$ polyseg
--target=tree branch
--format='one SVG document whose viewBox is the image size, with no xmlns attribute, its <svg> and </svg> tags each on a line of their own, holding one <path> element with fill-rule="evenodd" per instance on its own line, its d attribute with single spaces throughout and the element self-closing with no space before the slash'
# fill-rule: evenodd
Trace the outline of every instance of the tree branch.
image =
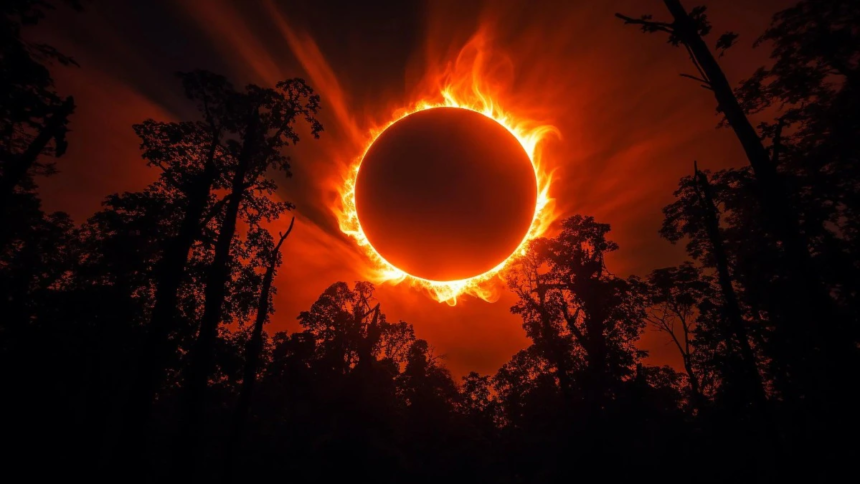
<svg viewBox="0 0 860 484">
<path fill-rule="evenodd" d="M 213 217 L 219 213 L 233 195 L 229 194 L 214 204 L 207 214 L 206 213 L 201 221 L 200 227 L 205 227 Z"/>
<path fill-rule="evenodd" d="M 686 78 L 694 80 L 700 82 L 702 87 L 709 90 L 713 91 L 713 89 L 710 85 L 709 81 L 696 77 L 692 75 L 682 73 L 680 76 Z"/>
<path fill-rule="evenodd" d="M 283 243 L 290 234 L 294 226 L 295 216 L 293 216 L 291 220 L 290 224 L 286 232 L 281 235 L 279 232 L 280 238 L 273 251 L 272 256 L 273 261 L 279 252 Z"/>
<path fill-rule="evenodd" d="M 574 334 L 578 341 L 584 345 L 585 341 L 584 336 L 581 331 L 577 328 L 575 324 L 581 311 L 581 308 L 577 308 L 573 316 L 571 317 L 566 303 L 562 305 L 563 315 L 566 321 L 570 331 Z"/>
<path fill-rule="evenodd" d="M 654 31 L 661 31 L 669 33 L 674 33 L 673 25 L 668 23 L 651 21 L 646 19 L 637 19 L 618 13 L 614 16 L 624 21 L 625 24 L 642 25 L 644 30 L 649 32 Z"/>
</svg>

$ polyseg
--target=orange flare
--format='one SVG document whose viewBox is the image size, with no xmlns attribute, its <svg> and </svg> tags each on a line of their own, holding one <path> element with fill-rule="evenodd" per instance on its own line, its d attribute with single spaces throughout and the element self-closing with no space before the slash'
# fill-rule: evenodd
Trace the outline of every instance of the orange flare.
<svg viewBox="0 0 860 484">
<path fill-rule="evenodd" d="M 455 305 L 459 296 L 470 295 L 489 301 L 497 299 L 498 279 L 514 256 L 524 253 L 528 242 L 542 235 L 556 218 L 553 199 L 549 195 L 553 172 L 547 170 L 541 162 L 539 144 L 551 134 L 559 134 L 555 127 L 519 117 L 501 107 L 500 92 L 490 74 L 489 55 L 483 35 L 478 34 L 461 50 L 455 62 L 435 79 L 436 92 L 420 97 L 406 107 L 395 111 L 388 122 L 371 130 L 362 153 L 351 163 L 343 176 L 338 205 L 333 209 L 343 232 L 354 239 L 367 256 L 372 266 L 367 278 L 377 283 L 406 283 L 425 290 L 438 301 Z M 537 203 L 531 226 L 517 249 L 504 262 L 484 273 L 467 279 L 448 281 L 433 281 L 413 276 L 388 263 L 371 245 L 361 227 L 355 204 L 355 184 L 364 155 L 379 135 L 387 128 L 404 117 L 415 112 L 438 107 L 454 107 L 472 110 L 493 119 L 512 133 L 530 156 L 537 180 Z"/>
</svg>

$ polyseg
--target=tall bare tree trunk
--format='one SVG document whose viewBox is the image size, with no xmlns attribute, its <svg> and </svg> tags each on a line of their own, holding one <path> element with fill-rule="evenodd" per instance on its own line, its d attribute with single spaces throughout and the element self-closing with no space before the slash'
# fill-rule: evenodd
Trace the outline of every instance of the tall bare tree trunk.
<svg viewBox="0 0 860 484">
<path fill-rule="evenodd" d="M 705 399 L 702 393 L 700 380 L 693 367 L 691 358 L 688 353 L 683 353 L 682 357 L 684 369 L 687 374 L 690 385 L 691 396 L 693 407 L 700 412 L 704 411 L 705 407 Z"/>
<path fill-rule="evenodd" d="M 757 360 L 749 342 L 736 292 L 732 283 L 732 278 L 728 268 L 728 259 L 719 229 L 719 216 L 712 196 L 711 189 L 707 176 L 696 168 L 695 172 L 697 192 L 702 210 L 703 219 L 716 263 L 719 281 L 731 332 L 737 340 L 740 347 L 744 377 L 743 388 L 748 392 L 753 404 L 753 411 L 759 423 L 764 440 L 770 444 L 770 449 L 778 456 L 782 454 L 782 448 L 775 421 L 769 411 L 768 400 L 757 365 Z M 770 457 L 763 460 L 769 461 Z"/>
<path fill-rule="evenodd" d="M 227 283 L 230 277 L 231 246 L 235 235 L 240 206 L 244 195 L 247 189 L 246 176 L 250 169 L 259 140 L 256 136 L 259 126 L 259 115 L 255 111 L 248 124 L 242 148 L 237 161 L 237 167 L 231 182 L 231 190 L 215 246 L 213 260 L 207 274 L 204 293 L 204 309 L 197 338 L 190 354 L 191 359 L 185 381 L 183 418 L 176 448 L 181 451 L 176 453 L 173 466 L 177 478 L 186 481 L 192 480 L 192 475 L 197 463 L 199 440 L 205 407 L 205 397 L 209 374 L 213 365 L 214 349 L 217 338 L 217 330 L 223 315 L 223 305 L 227 292 Z"/>
<path fill-rule="evenodd" d="M 723 298 L 727 318 L 730 328 L 730 333 L 737 339 L 746 376 L 745 388 L 752 392 L 753 401 L 760 407 L 766 406 L 766 397 L 757 365 L 757 360 L 749 343 L 749 339 L 745 326 L 737 296 L 732 283 L 732 278 L 728 268 L 728 259 L 719 229 L 719 216 L 713 201 L 710 184 L 706 175 L 695 168 L 695 183 L 703 220 L 717 268 L 718 280 Z"/>
<path fill-rule="evenodd" d="M 293 217 L 288 229 L 281 237 L 274 249 L 265 273 L 260 292 L 255 323 L 251 337 L 247 343 L 245 349 L 246 359 L 242 384 L 230 432 L 225 447 L 224 459 L 225 463 L 225 470 L 222 482 L 228 484 L 233 481 L 233 476 L 235 461 L 234 455 L 240 444 L 245 424 L 251 403 L 251 398 L 256 381 L 256 376 L 259 369 L 259 363 L 263 345 L 263 331 L 264 325 L 268 318 L 269 306 L 269 298 L 274 277 L 279 253 L 282 245 L 293 229 L 295 217 Z"/>
<path fill-rule="evenodd" d="M 845 400 L 845 381 L 855 375 L 860 357 L 850 333 L 851 320 L 838 309 L 813 262 L 806 237 L 801 233 L 798 212 L 793 208 L 787 187 L 777 169 L 779 138 L 775 139 L 772 158 L 742 109 L 718 63 L 696 30 L 694 23 L 678 0 L 663 0 L 675 20 L 674 30 L 688 48 L 694 60 L 704 73 L 721 110 L 741 143 L 755 175 L 759 202 L 764 215 L 762 222 L 781 242 L 789 275 L 784 296 L 784 317 L 779 318 L 771 343 L 773 364 L 776 372 L 790 377 L 779 386 L 782 392 L 800 412 L 797 418 L 812 419 L 806 426 L 813 429 L 810 440 L 822 439 L 816 433 L 840 424 L 830 410 L 831 402 Z"/>
<path fill-rule="evenodd" d="M 786 281 L 784 318 L 780 319 L 777 331 L 780 335 L 779 343 L 773 345 L 779 356 L 774 358 L 774 363 L 782 365 L 778 372 L 791 374 L 792 382 L 787 389 L 796 400 L 808 400 L 829 387 L 834 390 L 844 386 L 840 378 L 830 376 L 837 374 L 855 358 L 856 348 L 852 348 L 846 335 L 848 322 L 838 310 L 813 263 L 807 240 L 801 230 L 797 212 L 793 209 L 789 192 L 777 168 L 778 147 L 774 146 L 774 157 L 769 156 L 768 151 L 740 105 L 725 75 L 705 42 L 699 34 L 697 22 L 689 16 L 679 0 L 663 0 L 674 20 L 671 24 L 652 21 L 648 18 L 636 19 L 617 14 L 625 23 L 643 25 L 644 30 L 667 32 L 687 49 L 707 88 L 713 92 L 719 108 L 740 141 L 754 174 L 756 182 L 756 195 L 763 213 L 762 224 L 779 242 L 789 276 Z"/>
<path fill-rule="evenodd" d="M 161 259 L 156 270 L 156 286 L 155 301 L 145 339 L 141 349 L 135 373 L 126 400 L 124 412 L 121 417 L 119 441 L 115 449 L 107 450 L 116 454 L 108 459 L 113 461 L 113 467 L 120 470 L 128 468 L 144 454 L 146 428 L 149 422 L 153 400 L 161 383 L 165 366 L 170 350 L 168 343 L 170 333 L 173 329 L 178 300 L 178 294 L 188 261 L 188 255 L 195 241 L 199 238 L 202 227 L 201 223 L 218 170 L 215 159 L 220 139 L 220 133 L 214 133 L 203 171 L 188 192 L 188 204 L 177 235 L 167 242 Z"/>
<path fill-rule="evenodd" d="M 822 284 L 818 273 L 812 265 L 807 242 L 800 231 L 797 214 L 793 209 L 786 187 L 758 134 L 740 105 L 724 73 L 705 42 L 698 33 L 695 21 L 689 16 L 679 0 L 663 0 L 674 19 L 673 31 L 688 49 L 695 63 L 699 67 L 715 97 L 719 108 L 732 128 L 741 144 L 753 170 L 758 186 L 758 197 L 765 216 L 763 222 L 783 244 L 787 262 L 792 273 L 797 294 L 790 299 L 800 298 L 796 305 L 799 310 L 808 312 L 812 322 L 816 320 L 832 320 L 836 316 L 832 301 Z"/>
</svg>

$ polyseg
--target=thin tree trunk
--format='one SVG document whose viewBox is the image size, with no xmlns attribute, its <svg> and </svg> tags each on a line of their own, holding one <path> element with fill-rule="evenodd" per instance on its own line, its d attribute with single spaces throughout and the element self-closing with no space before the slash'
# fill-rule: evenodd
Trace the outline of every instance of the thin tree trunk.
<svg viewBox="0 0 860 484">
<path fill-rule="evenodd" d="M 848 333 L 850 320 L 839 310 L 822 280 L 809 251 L 808 241 L 801 230 L 798 214 L 792 207 L 788 189 L 777 170 L 778 140 L 774 142 L 774 153 L 771 157 L 739 103 L 725 75 L 703 39 L 698 34 L 696 22 L 687 13 L 679 0 L 663 0 L 675 21 L 669 24 L 615 14 L 627 23 L 642 25 L 647 30 L 668 32 L 686 47 L 707 88 L 713 91 L 719 107 L 741 143 L 752 168 L 756 181 L 756 195 L 763 213 L 762 224 L 781 244 L 786 269 L 790 276 L 786 281 L 784 310 L 775 331 L 776 338 L 772 338 L 773 362 L 778 373 L 791 375 L 788 383 L 781 388 L 784 394 L 796 401 L 829 400 L 821 395 L 841 392 L 845 376 L 836 375 L 850 373 L 856 364 L 857 352 Z"/>
<path fill-rule="evenodd" d="M 225 470 L 222 483 L 228 484 L 233 481 L 233 474 L 235 459 L 235 451 L 238 449 L 251 403 L 251 398 L 256 381 L 263 344 L 263 331 L 264 325 L 268 318 L 270 293 L 280 249 L 284 241 L 290 234 L 294 225 L 295 217 L 293 217 L 288 229 L 281 237 L 274 249 L 265 273 L 260 293 L 255 323 L 251 337 L 245 347 L 246 361 L 241 389 L 239 395 L 231 429 L 226 445 L 224 457 L 225 463 Z"/>
<path fill-rule="evenodd" d="M 381 336 L 380 328 L 378 323 L 380 312 L 380 305 L 377 303 L 371 311 L 373 315 L 371 322 L 367 325 L 366 336 L 361 341 L 358 350 L 358 361 L 356 366 L 356 370 L 363 375 L 370 371 L 373 363 L 373 359 L 372 352 L 373 348 L 378 342 Z"/>
<path fill-rule="evenodd" d="M 188 255 L 194 243 L 199 237 L 202 227 L 201 221 L 218 171 L 215 161 L 220 135 L 215 132 L 203 171 L 188 194 L 188 204 L 177 235 L 167 242 L 162 258 L 157 266 L 155 302 L 148 327 L 146 338 L 141 349 L 136 371 L 127 396 L 121 424 L 119 442 L 115 449 L 114 468 L 125 469 L 142 456 L 145 442 L 145 431 L 150 417 L 153 399 L 159 388 L 170 349 L 168 342 L 170 333 L 173 329 L 179 291 L 188 261 Z"/>
<path fill-rule="evenodd" d="M 680 341 L 673 331 L 673 328 L 664 322 L 656 325 L 658 329 L 667 333 L 678 350 L 682 358 L 684 368 L 690 382 L 690 387 L 692 395 L 691 398 L 694 408 L 700 411 L 704 410 L 704 397 L 701 391 L 701 384 L 698 376 L 694 371 L 690 348 L 689 327 L 685 318 L 680 316 L 684 335 L 684 345 L 682 346 Z M 675 314 L 680 314 L 676 311 Z"/>
<path fill-rule="evenodd" d="M 695 373 L 692 364 L 691 359 L 689 354 L 683 354 L 683 364 L 688 376 L 690 383 L 690 389 L 692 394 L 693 406 L 701 413 L 704 409 L 704 397 L 701 391 L 701 386 L 698 377 Z"/>
<path fill-rule="evenodd" d="M 752 351 L 737 297 L 728 267 L 728 259 L 719 229 L 719 221 L 717 211 L 713 201 L 710 185 L 706 175 L 696 169 L 695 173 L 696 179 L 697 193 L 702 211 L 702 217 L 711 246 L 717 269 L 719 283 L 723 297 L 725 309 L 731 332 L 737 339 L 748 380 L 749 387 L 753 394 L 754 401 L 759 405 L 763 405 L 767 401 L 756 363 L 757 359 Z"/>
<path fill-rule="evenodd" d="M 703 219 L 710 241 L 718 272 L 718 278 L 731 331 L 738 341 L 741 352 L 743 371 L 746 377 L 743 386 L 752 396 L 753 410 L 760 423 L 764 438 L 769 441 L 774 452 L 781 455 L 781 447 L 775 423 L 768 410 L 768 402 L 761 377 L 758 371 L 755 355 L 751 348 L 737 297 L 728 268 L 728 259 L 719 230 L 719 222 L 718 213 L 713 201 L 710 185 L 706 175 L 696 169 L 695 174 Z"/>
<path fill-rule="evenodd" d="M 546 296 L 547 288 L 538 286 L 537 291 L 539 301 L 536 308 L 540 315 L 541 324 L 540 329 L 540 334 L 546 348 L 545 358 L 556 368 L 556 375 L 562 392 L 567 399 L 572 399 L 575 392 L 573 378 L 567 356 L 565 354 L 565 349 L 560 346 L 558 334 L 553 328 L 550 320 L 550 316 L 546 309 Z M 574 326 L 577 313 L 572 319 L 567 318 L 568 326 Z M 564 308 L 567 311 L 566 305 Z"/>
<path fill-rule="evenodd" d="M 684 366 L 690 380 L 691 390 L 693 394 L 694 406 L 701 412 L 705 410 L 705 399 L 701 389 L 701 383 L 699 377 L 694 371 L 690 346 L 690 328 L 685 317 L 681 316 L 682 327 L 684 336 L 684 345 L 683 350 L 672 332 L 672 336 L 682 354 Z"/>
<path fill-rule="evenodd" d="M 214 357 L 214 348 L 217 338 L 217 330 L 223 316 L 223 305 L 227 292 L 227 285 L 230 275 L 231 246 L 235 235 L 240 206 L 247 187 L 245 178 L 250 168 L 254 155 L 259 116 L 254 113 L 248 125 L 242 149 L 238 158 L 236 170 L 232 179 L 230 197 L 215 245 L 213 260 L 207 274 L 204 295 L 204 309 L 196 342 L 191 351 L 185 390 L 183 419 L 176 447 L 183 452 L 176 452 L 173 466 L 179 479 L 190 482 L 197 461 L 199 438 L 203 416 L 206 388 Z"/>
<path fill-rule="evenodd" d="M 23 180 L 28 172 L 45 149 L 50 141 L 58 138 L 62 135 L 68 116 L 74 111 L 75 105 L 72 97 L 67 97 L 63 103 L 56 109 L 46 121 L 43 127 L 24 152 L 17 156 L 11 153 L 3 168 L 3 175 L 0 179 L 0 224 L 5 227 L 5 219 L 14 190 Z M 60 149 L 58 156 L 63 153 Z"/>
<path fill-rule="evenodd" d="M 663 0 L 675 21 L 673 25 L 674 32 L 688 48 L 696 64 L 704 74 L 709 87 L 713 92 L 717 102 L 745 151 L 759 186 L 758 197 L 765 215 L 763 222 L 783 244 L 787 261 L 792 272 L 797 294 L 789 299 L 799 298 L 795 305 L 798 310 L 807 312 L 812 319 L 830 320 L 834 317 L 833 303 L 823 287 L 818 273 L 813 267 L 807 243 L 800 230 L 796 212 L 792 210 L 787 190 L 758 134 L 741 107 L 724 73 L 705 42 L 698 34 L 694 20 L 690 18 L 679 0 Z"/>
</svg>

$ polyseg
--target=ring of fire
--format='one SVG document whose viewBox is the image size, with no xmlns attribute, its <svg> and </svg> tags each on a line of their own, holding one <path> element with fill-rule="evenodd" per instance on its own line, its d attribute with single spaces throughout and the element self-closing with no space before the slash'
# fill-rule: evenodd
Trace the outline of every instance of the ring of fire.
<svg viewBox="0 0 860 484">
<path fill-rule="evenodd" d="M 537 179 L 529 156 L 516 138 L 501 125 L 492 119 L 470 110 L 457 108 L 434 108 L 414 113 L 399 120 L 378 136 L 362 159 L 355 190 L 356 211 L 363 230 L 374 250 L 391 265 L 414 277 L 436 282 L 463 280 L 479 276 L 504 262 L 521 244 L 531 225 L 537 200 Z"/>
<path fill-rule="evenodd" d="M 438 99 L 433 101 L 424 99 L 395 113 L 389 122 L 378 128 L 372 129 L 363 153 L 347 168 L 343 176 L 343 182 L 339 187 L 339 204 L 334 207 L 341 231 L 353 238 L 371 264 L 362 276 L 376 283 L 404 283 L 427 290 L 434 299 L 454 306 L 459 296 L 470 295 L 489 301 L 495 300 L 499 294 L 499 276 L 511 260 L 518 254 L 524 254 L 528 242 L 543 235 L 556 217 L 553 200 L 548 196 L 553 174 L 542 166 L 538 145 L 551 134 L 559 134 L 553 126 L 514 116 L 510 113 L 502 110 L 496 100 L 483 87 L 480 79 L 476 79 L 474 70 L 467 76 L 447 79 Z M 487 270 L 474 276 L 451 280 L 438 280 L 416 276 L 395 265 L 374 248 L 359 219 L 356 194 L 361 164 L 380 136 L 399 121 L 414 113 L 444 107 L 472 111 L 492 120 L 510 133 L 528 156 L 536 183 L 536 199 L 527 232 L 516 247 L 504 260 Z"/>
</svg>

